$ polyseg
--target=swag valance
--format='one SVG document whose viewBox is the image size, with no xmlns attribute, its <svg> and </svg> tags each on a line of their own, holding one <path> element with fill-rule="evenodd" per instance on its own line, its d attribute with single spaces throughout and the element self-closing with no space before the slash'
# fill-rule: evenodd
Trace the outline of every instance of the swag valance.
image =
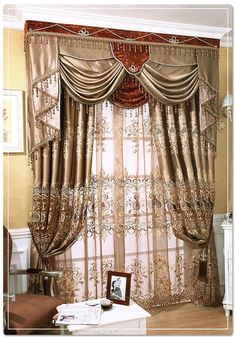
<svg viewBox="0 0 236 337">
<path fill-rule="evenodd" d="M 60 137 L 61 118 L 60 109 L 61 85 L 72 99 L 91 106 L 107 99 L 120 107 L 131 108 L 141 106 L 149 100 L 156 100 L 165 105 L 175 105 L 188 100 L 198 91 L 199 97 L 200 127 L 207 140 L 215 145 L 215 126 L 218 115 L 217 103 L 218 87 L 218 41 L 214 40 L 185 37 L 175 37 L 167 38 L 163 35 L 130 32 L 96 28 L 33 22 L 28 20 L 25 27 L 26 33 L 26 49 L 29 86 L 31 90 L 29 101 L 29 123 L 31 134 L 29 145 L 30 152 L 32 152 L 50 140 Z"/>
</svg>

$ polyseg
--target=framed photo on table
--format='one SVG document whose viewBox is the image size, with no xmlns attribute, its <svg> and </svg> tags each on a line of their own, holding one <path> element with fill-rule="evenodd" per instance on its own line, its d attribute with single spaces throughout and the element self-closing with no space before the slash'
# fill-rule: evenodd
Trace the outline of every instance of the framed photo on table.
<svg viewBox="0 0 236 337">
<path fill-rule="evenodd" d="M 20 90 L 5 89 L 3 92 L 3 153 L 25 153 L 24 129 L 24 125 L 23 96 L 24 92 Z"/>
<path fill-rule="evenodd" d="M 107 288 L 107 295 L 106 297 L 115 303 L 119 304 L 128 305 L 129 305 L 130 299 L 130 292 L 131 278 L 131 274 L 129 273 L 120 272 L 112 271 L 108 271 Z"/>
</svg>

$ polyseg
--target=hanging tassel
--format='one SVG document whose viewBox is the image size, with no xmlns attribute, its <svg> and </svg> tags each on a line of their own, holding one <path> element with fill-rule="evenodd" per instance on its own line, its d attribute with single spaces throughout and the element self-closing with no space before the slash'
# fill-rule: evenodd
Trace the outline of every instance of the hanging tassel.
<svg viewBox="0 0 236 337">
<path fill-rule="evenodd" d="M 200 255 L 199 268 L 198 279 L 201 281 L 206 282 L 207 280 L 207 253 L 208 245 L 202 247 L 202 249 L 203 249 Z"/>
<path fill-rule="evenodd" d="M 206 282 L 207 280 L 207 261 L 200 261 L 199 266 L 199 270 L 198 279 L 201 281 Z"/>
</svg>

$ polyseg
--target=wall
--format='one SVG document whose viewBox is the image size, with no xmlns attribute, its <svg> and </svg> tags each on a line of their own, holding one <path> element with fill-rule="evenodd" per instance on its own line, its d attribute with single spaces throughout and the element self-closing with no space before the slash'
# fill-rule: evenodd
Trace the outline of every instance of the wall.
<svg viewBox="0 0 236 337">
<path fill-rule="evenodd" d="M 27 227 L 27 223 L 29 219 L 29 213 L 31 208 L 32 190 L 32 171 L 28 163 L 28 158 L 27 154 L 4 154 L 3 159 L 3 220 L 5 225 L 9 228 L 22 228 Z M 26 92 L 27 87 L 25 69 L 24 43 L 23 32 L 18 30 L 4 29 L 4 78 L 3 85 L 4 89 L 18 89 Z M 24 111 L 25 115 L 25 123 L 26 121 L 26 103 Z"/>
<path fill-rule="evenodd" d="M 223 213 L 227 212 L 232 211 L 232 123 L 228 120 L 224 118 L 225 127 L 223 132 L 218 132 L 217 147 L 217 156 L 215 164 L 216 195 L 215 206 L 215 213 Z M 219 93 L 219 98 L 221 104 L 224 96 L 227 92 L 232 93 L 232 48 L 220 48 L 220 57 L 219 66 L 220 70 Z"/>
<path fill-rule="evenodd" d="M 32 172 L 30 166 L 28 166 L 28 159 L 27 154 L 14 154 L 6 155 L 5 153 L 3 163 L 4 182 L 3 201 L 4 223 L 10 228 L 22 228 L 27 227 L 27 223 L 29 219 L 29 213 L 31 208 L 32 186 Z M 26 91 L 26 77 L 25 70 L 24 47 L 23 31 L 4 29 L 4 88 L 9 89 L 18 89 Z M 232 124 L 228 123 L 222 133 L 218 133 L 218 147 L 216 163 L 216 194 L 215 213 L 224 213 L 232 209 L 230 197 L 231 190 L 227 191 L 227 168 L 229 173 L 229 168 L 232 167 L 232 156 L 227 161 L 227 153 L 231 152 L 231 145 L 227 146 L 227 142 L 230 142 Z M 227 86 L 226 73 L 227 75 L 227 48 L 221 48 L 220 53 L 220 99 L 222 99 L 226 92 Z M 230 49 L 228 57 L 229 77 L 228 82 L 229 92 L 232 92 L 232 75 L 232 52 Z M 25 109 L 25 121 L 26 119 L 26 107 Z"/>
</svg>

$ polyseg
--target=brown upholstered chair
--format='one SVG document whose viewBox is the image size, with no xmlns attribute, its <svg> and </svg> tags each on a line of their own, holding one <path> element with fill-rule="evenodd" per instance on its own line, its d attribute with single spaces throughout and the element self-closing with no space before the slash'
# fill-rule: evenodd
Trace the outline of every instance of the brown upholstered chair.
<svg viewBox="0 0 236 337">
<path fill-rule="evenodd" d="M 3 250 L 4 248 L 3 257 L 4 268 L 3 279 L 4 301 L 4 326 L 4 334 L 30 334 L 40 329 L 41 333 L 44 328 L 47 335 L 47 329 L 54 328 L 52 324 L 52 318 L 57 312 L 56 307 L 64 302 L 63 300 L 49 295 L 51 288 L 52 281 L 54 277 L 60 277 L 61 272 L 50 272 L 34 269 L 22 270 L 11 273 L 10 270 L 10 265 L 12 250 L 12 240 L 10 234 L 4 226 L 3 235 Z M 11 295 L 9 293 L 9 275 L 23 275 L 25 274 L 36 274 L 43 277 L 44 294 L 29 294 L 31 293 Z"/>
</svg>

